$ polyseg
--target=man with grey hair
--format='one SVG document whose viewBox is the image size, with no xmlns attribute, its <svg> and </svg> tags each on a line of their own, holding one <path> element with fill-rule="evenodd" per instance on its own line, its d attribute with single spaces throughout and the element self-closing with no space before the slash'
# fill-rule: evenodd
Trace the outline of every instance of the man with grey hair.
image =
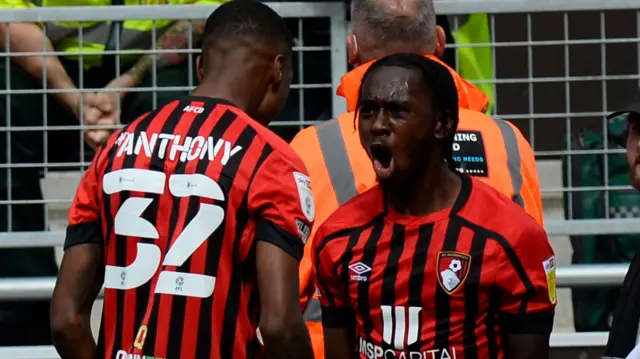
<svg viewBox="0 0 640 359">
<path fill-rule="evenodd" d="M 363 75 L 376 59 L 396 53 L 418 53 L 437 61 L 444 54 L 446 38 L 444 30 L 437 26 L 433 0 L 351 0 L 352 33 L 347 37 L 349 63 L 356 68 L 343 76 L 337 94 L 345 98 L 349 112 L 322 124 L 304 129 L 292 140 L 291 145 L 304 161 L 310 175 L 316 207 L 315 219 L 300 267 L 300 297 L 317 358 L 325 358 L 321 310 L 317 297 L 311 260 L 311 245 L 318 227 L 339 207 L 356 195 L 373 187 L 377 181 L 370 158 L 362 146 L 354 124 L 355 110 Z M 533 151 L 518 129 L 510 123 L 488 117 L 484 113 L 488 105 L 487 96 L 447 66 L 453 77 L 459 93 L 459 123 L 453 148 L 453 159 L 459 172 L 478 177 L 518 204 L 542 226 L 543 222 L 540 188 Z M 528 334 L 512 336 L 515 342 L 531 345 L 530 350 L 519 352 L 520 357 L 547 358 L 548 334 L 532 335 Z M 362 281 L 372 269 L 373 263 L 345 263 L 343 268 L 336 268 L 355 281 Z M 453 303 L 465 290 L 449 295 L 436 278 L 437 264 L 433 263 L 434 277 L 426 284 L 430 292 Z M 547 267 L 548 300 L 555 303 L 555 265 Z M 342 348 L 334 339 L 340 339 L 344 328 L 332 331 L 331 349 Z M 378 349 L 359 346 L 365 356 L 371 350 Z M 460 277 L 458 286 L 463 287 L 467 278 Z M 452 315 L 457 304 L 451 304 Z M 403 111 L 388 107 L 387 111 Z M 471 287 L 478 285 L 469 280 Z M 426 308 L 433 304 L 427 303 L 422 307 Z M 472 253 L 462 253 L 472 258 Z M 385 106 L 382 98 L 379 106 Z"/>
</svg>

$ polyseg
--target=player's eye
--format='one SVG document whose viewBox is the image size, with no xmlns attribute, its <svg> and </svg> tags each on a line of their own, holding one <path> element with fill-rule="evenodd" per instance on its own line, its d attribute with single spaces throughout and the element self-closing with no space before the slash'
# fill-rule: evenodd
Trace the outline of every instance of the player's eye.
<svg viewBox="0 0 640 359">
<path fill-rule="evenodd" d="M 389 116 L 395 119 L 406 119 L 409 115 L 409 110 L 405 107 L 401 105 L 397 104 L 390 104 L 387 106 L 387 110 L 389 114 Z"/>
<path fill-rule="evenodd" d="M 365 104 L 360 107 L 359 112 L 359 116 L 363 119 L 368 119 L 374 116 L 374 115 L 376 111 L 376 107 L 369 104 Z"/>
</svg>

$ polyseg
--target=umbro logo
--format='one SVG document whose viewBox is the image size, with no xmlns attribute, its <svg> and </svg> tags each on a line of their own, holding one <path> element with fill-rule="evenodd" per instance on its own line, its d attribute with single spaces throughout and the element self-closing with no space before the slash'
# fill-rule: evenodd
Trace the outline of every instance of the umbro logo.
<svg viewBox="0 0 640 359">
<path fill-rule="evenodd" d="M 359 262 L 353 264 L 349 265 L 349 270 L 354 273 L 349 277 L 353 280 L 360 281 L 367 281 L 368 277 L 362 275 L 371 271 L 371 267 L 370 267 L 363 263 Z"/>
</svg>

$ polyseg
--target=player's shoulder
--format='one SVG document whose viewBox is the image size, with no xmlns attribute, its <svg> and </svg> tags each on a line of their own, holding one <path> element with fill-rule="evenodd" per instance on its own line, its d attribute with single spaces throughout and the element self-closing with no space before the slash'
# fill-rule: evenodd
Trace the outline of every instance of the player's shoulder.
<svg viewBox="0 0 640 359">
<path fill-rule="evenodd" d="M 546 237 L 546 233 L 543 227 L 536 222 L 521 206 L 497 190 L 480 180 L 473 177 L 468 177 L 471 178 L 472 189 L 466 204 L 459 214 L 468 221 L 511 242 L 519 241 L 525 238 L 538 237 Z"/>
<path fill-rule="evenodd" d="M 384 212 L 384 205 L 382 192 L 377 184 L 368 190 L 352 198 L 331 214 L 322 224 L 319 228 L 316 234 L 316 238 L 320 241 L 328 241 L 335 238 L 346 237 L 353 232 L 367 226 L 382 213 Z"/>
</svg>

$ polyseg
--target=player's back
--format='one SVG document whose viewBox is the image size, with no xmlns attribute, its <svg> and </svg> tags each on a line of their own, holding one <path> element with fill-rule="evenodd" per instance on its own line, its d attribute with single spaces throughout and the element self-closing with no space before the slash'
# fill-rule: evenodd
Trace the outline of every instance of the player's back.
<svg viewBox="0 0 640 359">
<path fill-rule="evenodd" d="M 134 358 L 146 356 L 158 358 L 252 358 L 261 356 L 262 349 L 256 334 L 259 307 L 256 287 L 255 244 L 256 219 L 251 215 L 253 207 L 260 206 L 260 198 L 251 198 L 259 168 L 274 153 L 286 151 L 286 144 L 230 103 L 222 100 L 199 97 L 188 97 L 171 103 L 140 118 L 113 137 L 98 155 L 102 201 L 102 225 L 106 257 L 104 310 L 98 352 L 108 358 Z"/>
</svg>

